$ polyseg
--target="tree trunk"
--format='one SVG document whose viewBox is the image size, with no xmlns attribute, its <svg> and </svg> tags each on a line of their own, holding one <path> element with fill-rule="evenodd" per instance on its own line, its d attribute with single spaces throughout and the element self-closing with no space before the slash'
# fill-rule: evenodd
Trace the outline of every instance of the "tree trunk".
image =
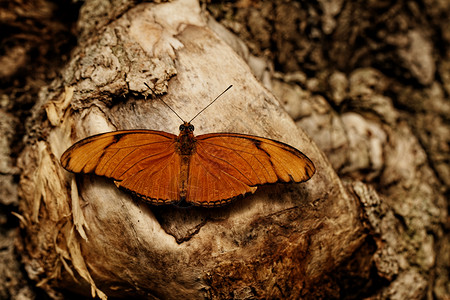
<svg viewBox="0 0 450 300">
<path fill-rule="evenodd" d="M 313 4 L 266 2 L 211 3 L 202 8 L 197 1 L 182 0 L 160 3 L 108 2 L 97 0 L 84 3 L 77 18 L 77 44 L 50 83 L 43 87 L 28 119 L 26 139 L 16 164 L 14 132 L 23 128 L 11 105 L 0 111 L 11 120 L 4 125 L 6 167 L 1 178 L 8 190 L 1 195 L 5 207 L 17 205 L 14 176 L 20 172 L 18 212 L 21 233 L 16 246 L 28 276 L 52 298 L 62 298 L 68 293 L 106 297 L 132 297 L 149 299 L 310 298 L 445 299 L 449 297 L 448 181 L 449 165 L 448 115 L 450 87 L 444 79 L 450 78 L 450 31 L 445 24 L 450 8 L 424 2 L 422 8 L 413 3 L 369 4 L 319 1 Z M 317 172 L 307 183 L 260 186 L 256 193 L 219 208 L 152 206 L 118 190 L 110 179 L 69 173 L 60 166 L 59 157 L 71 144 L 90 135 L 115 130 L 144 128 L 176 133 L 180 120 L 162 102 L 168 103 L 183 119 L 189 120 L 229 85 L 234 87 L 195 119 L 196 134 L 215 132 L 236 132 L 268 137 L 290 144 L 305 153 L 315 164 Z M 18 288 L 24 280 L 19 278 L 10 288 L 3 288 L 7 294 L 33 296 L 38 290 Z M 8 242 L 16 235 L 9 224 Z M 17 71 L 3 76 L 11 81 Z"/>
</svg>

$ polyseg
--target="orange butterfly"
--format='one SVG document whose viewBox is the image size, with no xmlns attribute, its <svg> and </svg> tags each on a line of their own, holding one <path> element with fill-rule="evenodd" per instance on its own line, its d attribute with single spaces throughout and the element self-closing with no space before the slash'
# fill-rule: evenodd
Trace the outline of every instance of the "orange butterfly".
<svg viewBox="0 0 450 300">
<path fill-rule="evenodd" d="M 114 179 L 115 185 L 153 204 L 183 203 L 209 207 L 227 204 L 240 195 L 254 193 L 259 185 L 278 182 L 303 182 L 311 178 L 315 172 L 315 167 L 311 160 L 298 150 L 281 142 L 256 136 L 233 133 L 216 133 L 193 136 L 194 127 L 190 122 L 228 90 L 230 86 L 188 122 L 184 121 L 179 128 L 180 132 L 178 136 L 166 132 L 150 130 L 122 130 L 90 136 L 72 145 L 61 157 L 61 164 L 66 170 L 76 173 L 92 173 Z"/>
</svg>

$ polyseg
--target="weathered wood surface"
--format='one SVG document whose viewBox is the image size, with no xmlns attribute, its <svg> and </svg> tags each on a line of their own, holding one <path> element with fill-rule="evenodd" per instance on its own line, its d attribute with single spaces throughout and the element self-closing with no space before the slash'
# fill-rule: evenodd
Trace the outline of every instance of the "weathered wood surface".
<svg viewBox="0 0 450 300">
<path fill-rule="evenodd" d="M 184 0 L 165 3 L 149 3 L 88 1 L 81 7 L 77 29 L 78 44 L 57 77 L 41 89 L 27 126 L 27 137 L 18 161 L 21 175 L 19 188 L 21 237 L 17 245 L 26 273 L 54 298 L 65 297 L 61 287 L 87 295 L 153 298 L 342 298 L 415 299 L 448 297 L 448 224 L 446 196 L 448 192 L 448 100 L 450 71 L 448 53 L 450 34 L 442 21 L 450 9 L 424 2 L 424 12 L 434 24 L 422 18 L 416 5 L 368 4 L 367 8 L 354 3 L 319 1 L 320 17 L 314 14 L 316 4 L 261 2 L 207 7 L 217 21 L 205 14 L 197 2 Z M 58 157 L 76 140 L 97 133 L 117 129 L 148 128 L 176 133 L 180 121 L 145 87 L 144 81 L 187 120 L 231 83 L 235 87 L 196 120 L 196 134 L 220 131 L 249 133 L 277 139 L 299 148 L 313 160 L 318 171 L 312 180 L 302 184 L 268 186 L 226 207 L 211 209 L 148 206 L 117 190 L 111 181 L 93 176 L 75 176 L 61 169 Z M 2 134 L 2 203 L 10 206 L 17 202 L 14 179 L 17 174 L 14 129 L 23 126 L 11 107 L 5 104 Z M 33 291 L 20 276 L 2 275 L 13 279 L 0 293 L 17 285 L 16 295 L 32 298 Z M 3 80 L 27 64 L 11 55 L 27 54 L 16 47 L 3 59 L 17 63 L 0 74 Z M 5 238 L 5 263 L 12 255 L 13 230 Z M 33 17 L 51 18 L 45 4 Z M 5 270 L 18 270 L 18 264 L 4 263 Z M 42 80 L 37 76 L 31 80 L 34 90 Z M 281 73 L 273 73 L 273 61 Z M 235 37 L 224 25 L 244 40 Z M 299 128 L 305 130 L 315 144 Z"/>
<path fill-rule="evenodd" d="M 28 240 L 24 246 L 28 264 L 40 268 L 35 279 L 44 280 L 55 277 L 43 285 L 65 286 L 80 292 L 71 275 L 87 282 L 100 294 L 168 298 L 236 297 L 242 293 L 262 297 L 288 297 L 313 292 L 314 284 L 350 255 L 362 242 L 364 237 L 358 215 L 358 202 L 348 195 L 326 159 L 296 127 L 271 94 L 257 81 L 244 61 L 224 42 L 209 29 L 195 1 L 177 1 L 172 3 L 139 5 L 95 33 L 87 33 L 59 82 L 54 82 L 53 89 L 42 102 L 48 121 L 40 130 L 47 132 L 45 140 L 37 141 L 22 154 L 22 166 L 28 166 L 21 180 L 23 197 L 22 208 Z M 316 175 L 308 183 L 263 187 L 255 194 L 225 207 L 209 209 L 196 208 L 154 207 L 134 201 L 126 194 L 115 189 L 112 182 L 98 177 L 75 176 L 61 169 L 58 159 L 64 150 L 74 142 L 89 135 L 117 129 L 146 128 L 176 132 L 180 120 L 145 88 L 144 82 L 150 83 L 155 91 L 181 115 L 188 120 L 229 84 L 236 86 L 195 120 L 196 133 L 227 131 L 249 133 L 275 138 L 299 148 L 313 160 L 317 169 Z M 177 19 L 172 19 L 173 11 L 177 11 Z"/>
</svg>

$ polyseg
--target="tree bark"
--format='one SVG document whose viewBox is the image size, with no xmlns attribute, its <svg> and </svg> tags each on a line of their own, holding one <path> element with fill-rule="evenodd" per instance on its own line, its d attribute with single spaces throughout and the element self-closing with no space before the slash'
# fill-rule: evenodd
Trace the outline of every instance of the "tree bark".
<svg viewBox="0 0 450 300">
<path fill-rule="evenodd" d="M 362 227 L 358 218 L 358 202 L 347 194 L 325 158 L 296 127 L 271 94 L 261 86 L 243 60 L 224 42 L 209 29 L 196 1 L 177 1 L 163 4 L 141 4 L 127 11 L 115 21 L 96 31 L 86 29 L 83 38 L 61 80 L 53 82 L 53 90 L 42 97 L 42 105 L 36 110 L 44 110 L 47 121 L 41 129 L 47 137 L 42 140 L 34 139 L 21 155 L 21 166 L 25 166 L 21 181 L 23 224 L 26 234 L 23 252 L 27 265 L 35 266 L 33 275 L 47 290 L 58 286 L 89 294 L 91 290 L 100 297 L 113 296 L 130 296 L 146 298 L 218 298 L 242 295 L 274 298 L 294 297 L 312 288 L 319 278 L 349 256 L 363 242 Z M 198 133 L 229 131 L 257 134 L 278 139 L 301 148 L 315 163 L 318 172 L 308 183 L 283 187 L 265 187 L 255 194 L 225 207 L 208 209 L 198 208 L 156 207 L 132 201 L 130 196 L 114 188 L 112 182 L 93 176 L 75 176 L 62 170 L 58 158 L 74 141 L 98 133 L 118 129 L 146 128 L 175 131 L 180 122 L 145 86 L 146 81 L 185 119 L 191 119 L 231 82 L 236 87 L 215 106 L 198 117 L 195 124 Z M 177 19 L 173 19 L 172 11 L 177 11 Z"/>
<path fill-rule="evenodd" d="M 131 297 L 151 299 L 300 298 L 446 299 L 450 294 L 448 275 L 449 264 L 448 213 L 448 116 L 450 87 L 442 79 L 450 77 L 448 48 L 450 33 L 441 21 L 450 13 L 450 7 L 437 8 L 424 1 L 425 13 L 435 18 L 422 18 L 415 3 L 369 4 L 369 10 L 356 3 L 318 1 L 314 4 L 263 2 L 213 3 L 202 8 L 197 1 L 183 0 L 161 3 L 107 2 L 87 1 L 79 11 L 77 33 L 78 43 L 52 82 L 43 88 L 28 120 L 27 137 L 17 163 L 12 159 L 1 178 L 9 192 L 1 199 L 16 199 L 13 178 L 20 171 L 19 213 L 21 236 L 16 245 L 28 275 L 53 298 L 63 298 L 66 291 L 101 297 Z M 196 134 L 212 132 L 239 132 L 277 139 L 301 150 L 314 162 L 317 172 L 307 183 L 263 186 L 254 194 L 219 208 L 184 208 L 148 205 L 115 188 L 113 182 L 103 178 L 70 174 L 60 166 L 59 157 L 71 144 L 87 136 L 113 130 L 145 128 L 176 133 L 180 120 L 161 102 L 160 97 L 188 121 L 231 83 L 234 87 L 195 120 Z M 13 136 L 9 133 L 2 153 L 11 158 Z M 9 123 L 16 124 L 14 116 Z"/>
</svg>

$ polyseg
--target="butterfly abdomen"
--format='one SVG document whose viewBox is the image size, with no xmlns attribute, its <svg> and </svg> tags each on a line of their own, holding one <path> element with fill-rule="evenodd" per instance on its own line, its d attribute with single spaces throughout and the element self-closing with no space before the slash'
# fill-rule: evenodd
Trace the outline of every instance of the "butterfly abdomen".
<svg viewBox="0 0 450 300">
<path fill-rule="evenodd" d="M 176 152 L 180 155 L 181 159 L 180 167 L 179 188 L 179 196 L 182 200 L 186 199 L 187 194 L 188 186 L 189 171 L 190 159 L 192 155 L 195 151 L 196 145 L 196 141 L 194 137 L 193 132 L 189 130 L 189 125 L 185 125 L 185 130 L 180 131 L 180 133 L 176 140 L 175 147 Z"/>
<path fill-rule="evenodd" d="M 179 177 L 179 193 L 180 199 L 184 200 L 186 198 L 188 185 L 189 164 L 190 160 L 190 156 L 188 155 L 182 155 L 181 158 L 180 179 Z"/>
</svg>

